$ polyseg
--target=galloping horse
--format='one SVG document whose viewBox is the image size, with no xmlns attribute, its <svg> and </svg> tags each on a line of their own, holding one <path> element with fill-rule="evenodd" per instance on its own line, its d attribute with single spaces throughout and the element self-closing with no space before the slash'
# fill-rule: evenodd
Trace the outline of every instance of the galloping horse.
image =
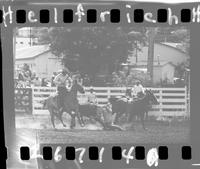
<svg viewBox="0 0 200 169">
<path fill-rule="evenodd" d="M 65 128 L 66 126 L 64 123 L 62 118 L 63 112 L 67 112 L 71 117 L 71 123 L 70 127 L 71 129 L 75 127 L 75 119 L 76 115 L 78 119 L 81 126 L 83 126 L 83 122 L 81 120 L 79 110 L 79 105 L 77 97 L 77 93 L 79 92 L 83 94 L 84 92 L 85 94 L 84 88 L 80 85 L 78 84 L 76 80 L 75 80 L 72 86 L 70 91 L 65 94 L 64 101 L 64 108 L 62 112 L 61 113 L 58 109 L 57 102 L 58 97 L 57 95 L 53 96 L 49 96 L 44 102 L 44 107 L 45 107 L 49 110 L 51 118 L 51 122 L 54 128 L 55 128 L 54 119 L 55 116 L 59 118 L 59 119 Z"/>
<path fill-rule="evenodd" d="M 146 95 L 142 98 L 140 98 L 135 101 L 129 102 L 125 102 L 116 98 L 110 98 L 109 101 L 112 105 L 112 113 L 116 113 L 115 123 L 118 122 L 118 121 L 121 116 L 121 115 L 125 113 L 129 115 L 129 120 L 127 121 L 131 122 L 132 121 L 134 116 L 139 116 L 142 124 L 143 128 L 146 129 L 144 123 L 145 113 L 147 114 L 150 109 L 152 104 L 158 104 L 158 102 L 156 98 L 150 89 L 145 91 Z"/>
</svg>

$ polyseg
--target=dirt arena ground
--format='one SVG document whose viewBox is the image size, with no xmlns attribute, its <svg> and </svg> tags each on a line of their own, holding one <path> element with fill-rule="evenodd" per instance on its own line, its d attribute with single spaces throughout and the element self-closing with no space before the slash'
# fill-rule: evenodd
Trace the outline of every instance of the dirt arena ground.
<svg viewBox="0 0 200 169">
<path fill-rule="evenodd" d="M 85 127 L 82 127 L 77 124 L 76 128 L 72 130 L 68 128 L 70 123 L 68 116 L 64 118 L 64 121 L 67 126 L 68 127 L 64 128 L 57 119 L 56 124 L 57 129 L 53 129 L 50 122 L 50 117 L 46 115 L 24 115 L 16 115 L 16 150 L 13 150 L 13 153 L 16 154 L 16 159 L 12 163 L 9 169 L 36 169 L 38 166 L 38 162 L 36 159 L 32 159 L 27 162 L 21 161 L 19 159 L 19 147 L 24 146 L 28 146 L 33 148 L 39 143 L 50 143 L 54 144 L 58 143 L 71 144 L 91 144 L 89 143 L 98 144 L 104 144 L 108 143 L 117 144 L 138 144 L 159 143 L 165 144 L 178 143 L 190 143 L 190 125 L 189 121 L 171 121 L 171 123 L 161 122 L 149 120 L 146 124 L 147 129 L 146 131 L 142 128 L 141 124 L 137 121 L 134 122 L 134 130 L 127 126 L 123 125 L 122 127 L 127 130 L 123 131 L 103 131 L 101 126 L 97 123 L 88 121 Z M 82 166 L 82 169 L 89 169 L 86 167 Z M 119 166 L 118 165 L 119 169 L 125 169 Z M 130 169 L 136 169 L 135 167 Z"/>
<path fill-rule="evenodd" d="M 101 125 L 94 122 L 87 121 L 86 127 L 81 127 L 78 123 L 75 129 L 72 130 L 68 128 L 70 123 L 69 118 L 64 118 L 64 122 L 68 127 L 64 128 L 57 119 L 56 124 L 57 129 L 53 129 L 50 122 L 50 117 L 45 115 L 30 116 L 22 116 L 18 115 L 20 116 L 16 116 L 16 124 L 17 132 L 21 133 L 22 132 L 28 130 L 26 129 L 32 130 L 37 133 L 38 138 L 40 142 L 49 143 L 101 143 L 131 143 L 129 144 L 136 143 L 142 144 L 149 143 L 164 143 L 168 144 L 173 143 L 186 143 L 190 142 L 190 126 L 189 121 L 171 121 L 170 123 L 166 122 L 152 121 L 150 120 L 144 124 L 146 124 L 147 130 L 144 130 L 139 122 L 137 121 L 134 122 L 134 129 L 124 125 L 122 126 L 126 131 L 103 131 Z"/>
</svg>

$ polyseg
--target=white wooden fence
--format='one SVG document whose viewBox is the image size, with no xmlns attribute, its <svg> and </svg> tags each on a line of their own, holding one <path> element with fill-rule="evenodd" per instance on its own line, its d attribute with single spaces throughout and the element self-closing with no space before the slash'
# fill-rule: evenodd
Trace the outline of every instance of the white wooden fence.
<svg viewBox="0 0 200 169">
<path fill-rule="evenodd" d="M 186 88 L 151 88 L 157 98 L 159 102 L 159 105 L 154 105 L 152 110 L 149 113 L 149 115 L 160 116 L 189 116 L 187 92 Z M 33 114 L 46 114 L 49 112 L 46 110 L 42 109 L 43 105 L 42 107 L 41 101 L 47 98 L 48 96 L 56 93 L 56 88 L 54 87 L 34 87 L 32 92 L 33 98 Z M 126 88 L 118 87 L 93 87 L 94 91 L 96 94 L 98 103 L 100 106 L 106 104 L 110 96 L 117 96 L 124 95 Z M 78 98 L 80 103 L 88 102 L 87 101 L 87 97 L 89 90 L 89 88 L 85 88 L 85 92 L 86 91 L 84 95 L 79 94 Z"/>
</svg>

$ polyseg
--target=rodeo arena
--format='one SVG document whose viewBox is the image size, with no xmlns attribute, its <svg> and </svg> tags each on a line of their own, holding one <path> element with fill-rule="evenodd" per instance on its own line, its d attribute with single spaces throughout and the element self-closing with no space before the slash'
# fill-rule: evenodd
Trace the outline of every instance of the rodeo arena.
<svg viewBox="0 0 200 169">
<path fill-rule="evenodd" d="M 152 143 L 185 143 L 189 142 L 190 128 L 190 70 L 186 66 L 182 78 L 175 77 L 176 71 L 176 63 L 180 60 L 187 57 L 185 53 L 178 48 L 169 43 L 154 43 L 154 57 L 158 60 L 154 62 L 154 73 L 153 84 L 149 85 L 145 80 L 145 64 L 147 67 L 147 60 L 138 60 L 148 54 L 147 47 L 137 52 L 138 57 L 136 66 L 129 63 L 122 63 L 119 68 L 109 74 L 108 78 L 103 78 L 104 70 L 96 76 L 96 83 L 91 82 L 90 75 L 84 73 L 79 70 L 74 72 L 67 66 L 62 64 L 62 60 L 53 56 L 48 45 L 42 44 L 38 44 L 37 40 L 28 37 L 28 33 L 30 33 L 30 29 L 21 29 L 16 37 L 15 68 L 15 120 L 16 130 L 20 138 L 19 142 L 31 146 L 44 143 L 82 143 L 86 144 L 91 143 L 111 143 L 115 144 L 126 143 L 137 143 L 141 144 Z"/>
</svg>

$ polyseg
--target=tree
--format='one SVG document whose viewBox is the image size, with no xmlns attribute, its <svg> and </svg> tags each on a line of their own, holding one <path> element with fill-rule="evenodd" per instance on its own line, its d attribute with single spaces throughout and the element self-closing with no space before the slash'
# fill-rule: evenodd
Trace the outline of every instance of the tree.
<svg viewBox="0 0 200 169">
<path fill-rule="evenodd" d="M 139 43 L 143 43 L 145 39 L 144 29 L 131 28 L 113 27 L 89 27 L 79 28 L 81 27 L 67 28 L 61 27 L 59 28 L 53 28 L 49 29 L 48 34 L 46 34 L 45 40 L 49 39 L 50 47 L 52 51 L 57 57 L 62 57 L 62 63 L 72 71 L 79 71 L 84 74 L 88 74 L 92 78 L 94 79 L 100 69 L 107 67 L 110 73 L 114 71 L 116 64 L 119 65 L 124 62 L 126 62 L 129 54 L 129 51 L 132 47 L 133 42 L 137 40 Z M 128 33 L 133 30 L 140 31 L 142 35 L 140 37 L 132 36 L 128 36 Z"/>
<path fill-rule="evenodd" d="M 181 47 L 180 45 L 179 49 L 189 54 L 190 40 L 190 31 L 185 27 L 161 27 L 157 28 L 157 34 L 156 32 L 155 42 L 168 42 L 181 43 Z"/>
<path fill-rule="evenodd" d="M 190 42 L 190 34 L 189 30 L 183 27 L 183 28 L 176 30 L 175 29 L 172 33 L 175 38 L 176 38 L 177 42 L 179 42 L 183 45 L 180 47 L 180 49 L 188 54 L 189 54 Z"/>
</svg>

